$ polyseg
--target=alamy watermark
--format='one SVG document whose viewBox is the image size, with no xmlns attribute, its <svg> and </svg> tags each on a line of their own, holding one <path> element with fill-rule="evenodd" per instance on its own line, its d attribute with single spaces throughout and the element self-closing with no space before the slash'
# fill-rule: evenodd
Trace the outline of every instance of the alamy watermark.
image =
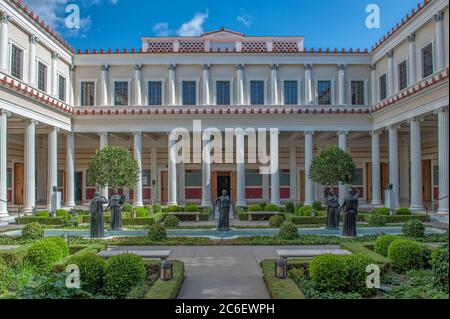
<svg viewBox="0 0 450 319">
<path fill-rule="evenodd" d="M 366 8 L 366 13 L 370 14 L 366 17 L 365 23 L 367 28 L 370 29 L 380 29 L 381 27 L 381 16 L 380 9 L 379 5 L 375 4 L 368 4 Z"/>
<path fill-rule="evenodd" d="M 71 29 L 80 29 L 81 20 L 80 13 L 80 8 L 78 5 L 74 4 L 70 4 L 66 7 L 65 11 L 67 15 L 65 20 L 65 24 L 66 28 Z"/>
</svg>

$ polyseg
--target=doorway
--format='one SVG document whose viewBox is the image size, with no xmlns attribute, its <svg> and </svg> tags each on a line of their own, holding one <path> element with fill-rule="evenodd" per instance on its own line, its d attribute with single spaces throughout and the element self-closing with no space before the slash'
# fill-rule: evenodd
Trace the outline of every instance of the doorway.
<svg viewBox="0 0 450 319">
<path fill-rule="evenodd" d="M 75 195 L 75 203 L 79 204 L 82 203 L 82 191 L 83 173 L 81 172 L 76 172 L 75 175 L 75 183 L 74 187 Z"/>
<path fill-rule="evenodd" d="M 222 194 L 223 190 L 226 190 L 229 196 L 230 195 L 231 197 L 231 177 L 229 173 L 219 173 L 217 176 L 217 191 L 216 196 L 218 197 L 222 196 Z"/>
<path fill-rule="evenodd" d="M 14 166 L 14 203 L 17 205 L 23 205 L 24 203 L 24 164 L 22 163 L 15 163 Z"/>
<path fill-rule="evenodd" d="M 162 171 L 161 174 L 161 202 L 163 203 L 167 203 L 168 201 L 168 172 L 166 171 Z"/>
</svg>

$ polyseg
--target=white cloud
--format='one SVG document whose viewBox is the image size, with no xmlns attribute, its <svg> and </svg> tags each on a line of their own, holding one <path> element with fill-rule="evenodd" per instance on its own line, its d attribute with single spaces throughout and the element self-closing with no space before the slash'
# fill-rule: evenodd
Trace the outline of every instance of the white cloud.
<svg viewBox="0 0 450 319">
<path fill-rule="evenodd" d="M 208 18 L 209 14 L 208 9 L 205 13 L 197 12 L 191 20 L 182 24 L 180 28 L 176 31 L 177 35 L 182 36 L 197 36 L 203 33 L 203 25 Z"/>
<path fill-rule="evenodd" d="M 241 10 L 241 14 L 238 16 L 236 18 L 237 21 L 242 24 L 246 27 L 250 27 L 252 25 L 253 21 L 253 17 L 245 12 L 242 8 Z"/>
<path fill-rule="evenodd" d="M 153 28 L 153 30 L 157 36 L 167 36 L 171 35 L 173 31 L 169 28 L 169 24 L 166 22 L 158 22 Z"/>
</svg>

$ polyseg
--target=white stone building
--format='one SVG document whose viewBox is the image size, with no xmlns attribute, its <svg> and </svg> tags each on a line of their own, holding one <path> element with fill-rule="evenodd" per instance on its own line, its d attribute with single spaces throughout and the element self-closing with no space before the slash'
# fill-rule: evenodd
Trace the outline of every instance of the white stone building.
<svg viewBox="0 0 450 319">
<path fill-rule="evenodd" d="M 358 179 L 354 186 L 361 190 L 361 203 L 368 206 L 382 206 L 384 188 L 391 182 L 398 191 L 399 205 L 423 212 L 425 207 L 448 215 L 449 155 L 449 18 L 448 0 L 428 0 L 413 10 L 370 50 L 305 48 L 303 37 L 252 37 L 223 29 L 196 37 L 176 38 L 142 38 L 142 49 L 76 52 L 18 0 L 0 0 L 0 200 L 0 218 L 6 220 L 19 209 L 29 213 L 35 208 L 47 208 L 54 185 L 62 192 L 65 208 L 88 204 L 96 188 L 87 184 L 87 166 L 96 149 L 108 145 L 119 145 L 133 152 L 141 168 L 142 176 L 135 190 L 120 189 L 137 207 L 152 201 L 167 204 L 194 202 L 210 205 L 222 188 L 227 188 L 239 205 L 262 201 L 280 203 L 289 201 L 310 203 L 323 197 L 323 188 L 309 180 L 307 172 L 314 155 L 329 146 L 336 145 L 350 152 L 357 165 Z M 179 126 L 192 130 L 194 120 L 201 120 L 203 127 L 228 128 L 279 128 L 279 134 L 271 133 L 268 140 L 272 161 L 279 162 L 279 168 L 270 175 L 260 175 L 259 166 L 247 160 L 254 150 L 247 150 L 245 136 L 237 134 L 235 141 L 235 156 L 247 159 L 243 164 L 206 164 L 194 159 L 191 163 L 176 164 L 169 160 L 170 132 Z"/>
</svg>

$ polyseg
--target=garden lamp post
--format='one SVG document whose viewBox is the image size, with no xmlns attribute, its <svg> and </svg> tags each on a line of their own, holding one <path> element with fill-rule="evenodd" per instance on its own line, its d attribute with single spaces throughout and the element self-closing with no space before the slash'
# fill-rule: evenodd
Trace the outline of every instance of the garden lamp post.
<svg viewBox="0 0 450 319">
<path fill-rule="evenodd" d="M 161 269 L 160 278 L 162 281 L 168 281 L 172 279 L 173 273 L 173 264 L 171 261 L 165 260 L 164 260 L 161 265 Z"/>
<path fill-rule="evenodd" d="M 286 279 L 288 274 L 287 273 L 287 261 L 284 259 L 280 259 L 276 261 L 275 262 L 275 277 L 278 279 Z"/>
</svg>

